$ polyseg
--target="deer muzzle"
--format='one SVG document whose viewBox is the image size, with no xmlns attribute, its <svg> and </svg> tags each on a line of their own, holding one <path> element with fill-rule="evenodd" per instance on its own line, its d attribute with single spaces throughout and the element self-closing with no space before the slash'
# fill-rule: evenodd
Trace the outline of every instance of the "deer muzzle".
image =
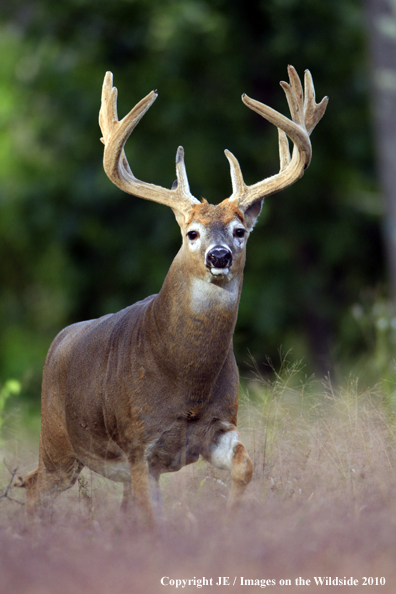
<svg viewBox="0 0 396 594">
<path fill-rule="evenodd" d="M 232 255 L 231 251 L 227 248 L 223 246 L 215 246 L 207 253 L 206 258 L 206 265 L 210 270 L 214 274 L 227 274 L 232 263 Z"/>
</svg>

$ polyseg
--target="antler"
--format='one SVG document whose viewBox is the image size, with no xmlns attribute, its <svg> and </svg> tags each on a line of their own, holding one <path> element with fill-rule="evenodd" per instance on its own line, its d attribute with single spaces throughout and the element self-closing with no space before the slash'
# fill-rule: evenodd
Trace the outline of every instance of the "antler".
<svg viewBox="0 0 396 594">
<path fill-rule="evenodd" d="M 177 179 L 170 190 L 166 188 L 138 180 L 133 174 L 127 160 L 124 149 L 125 144 L 131 133 L 159 95 L 154 90 L 144 98 L 119 122 L 117 112 L 117 88 L 113 87 L 113 76 L 111 72 L 107 72 L 104 79 L 102 94 L 102 101 L 99 116 L 99 123 L 103 136 L 101 140 L 105 146 L 104 155 L 104 170 L 112 182 L 124 191 L 140 198 L 151 200 L 168 206 L 180 212 L 186 212 L 195 204 L 200 203 L 190 192 L 184 160 L 184 150 L 182 146 L 178 148 L 176 156 L 176 169 Z"/>
<path fill-rule="evenodd" d="M 232 153 L 226 150 L 225 154 L 230 164 L 233 192 L 229 200 L 244 210 L 266 196 L 282 190 L 292 184 L 300 178 L 310 163 L 312 150 L 309 136 L 316 125 L 323 116 L 329 99 L 325 96 L 319 104 L 315 104 L 315 93 L 311 73 L 306 69 L 304 79 L 304 97 L 300 79 L 294 67 L 288 65 L 289 84 L 285 82 L 280 83 L 286 95 L 291 114 L 291 120 L 269 107 L 243 94 L 242 100 L 248 107 L 258 113 L 278 128 L 279 140 L 280 169 L 279 173 L 249 187 L 244 183 L 243 176 L 238 161 Z M 290 155 L 287 135 L 293 141 L 294 145 L 292 157 Z"/>
</svg>

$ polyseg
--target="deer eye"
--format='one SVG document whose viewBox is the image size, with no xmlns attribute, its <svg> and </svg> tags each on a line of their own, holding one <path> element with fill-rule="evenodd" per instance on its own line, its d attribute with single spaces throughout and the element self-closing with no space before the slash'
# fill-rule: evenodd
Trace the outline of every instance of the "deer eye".
<svg viewBox="0 0 396 594">
<path fill-rule="evenodd" d="M 198 238 L 199 238 L 199 233 L 196 231 L 190 231 L 187 233 L 187 237 L 192 241 Z"/>
<path fill-rule="evenodd" d="M 238 228 L 234 230 L 234 235 L 239 238 L 243 238 L 245 236 L 246 230 L 242 228 Z"/>
</svg>

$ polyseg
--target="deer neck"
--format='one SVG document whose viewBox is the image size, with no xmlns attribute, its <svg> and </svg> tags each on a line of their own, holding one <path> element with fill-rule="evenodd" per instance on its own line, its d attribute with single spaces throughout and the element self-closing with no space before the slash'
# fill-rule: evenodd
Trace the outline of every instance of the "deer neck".
<svg viewBox="0 0 396 594">
<path fill-rule="evenodd" d="M 183 323 L 188 320 L 212 323 L 212 318 L 219 315 L 220 319 L 228 319 L 232 325 L 231 334 L 234 330 L 239 304 L 243 280 L 243 273 L 237 274 L 227 282 L 222 282 L 214 278 L 212 282 L 198 276 L 188 273 L 179 252 L 172 264 L 160 292 L 157 297 L 157 304 L 164 308 L 169 322 L 183 319 Z"/>
<path fill-rule="evenodd" d="M 217 376 L 225 361 L 232 351 L 232 338 L 236 322 L 242 284 L 242 273 L 223 285 L 210 282 L 187 274 L 182 264 L 182 259 L 176 256 L 160 292 L 152 302 L 153 320 L 157 337 L 158 353 L 172 367 L 172 361 L 178 360 L 178 371 L 186 365 L 190 379 L 207 378 L 209 384 Z M 202 391 L 208 391 L 206 387 Z"/>
</svg>

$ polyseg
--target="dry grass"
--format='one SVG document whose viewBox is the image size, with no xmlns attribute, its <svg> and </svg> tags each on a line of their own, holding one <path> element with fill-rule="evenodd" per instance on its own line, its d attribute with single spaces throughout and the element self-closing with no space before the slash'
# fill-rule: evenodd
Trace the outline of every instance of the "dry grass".
<svg viewBox="0 0 396 594">
<path fill-rule="evenodd" d="M 53 512 L 45 522 L 28 522 L 23 507 L 5 498 L 0 499 L 0 592 L 39 594 L 137 594 L 175 591 L 175 585 L 162 586 L 160 580 L 164 576 L 177 580 L 212 578 L 214 584 L 222 577 L 228 577 L 232 586 L 220 586 L 234 593 L 263 591 L 264 580 L 274 580 L 276 585 L 267 585 L 271 592 L 325 592 L 344 591 L 394 593 L 396 589 L 396 501 L 395 495 L 396 423 L 393 414 L 376 390 L 361 393 L 355 382 L 335 392 L 329 382 L 317 390 L 296 385 L 292 371 L 271 384 L 254 383 L 249 386 L 250 398 L 243 398 L 240 415 L 241 433 L 254 461 L 255 471 L 253 480 L 247 491 L 239 516 L 225 523 L 223 511 L 228 488 L 227 473 L 216 470 L 201 461 L 173 475 L 163 475 L 162 482 L 166 519 L 154 535 L 125 522 L 118 512 L 121 496 L 120 487 L 85 470 L 80 484 L 57 499 Z M 6 444 L 8 461 L 23 472 L 33 467 L 36 453 L 15 438 Z M 315 586 L 314 577 L 359 579 L 359 586 Z M 385 585 L 362 585 L 365 578 L 385 578 Z M 0 471 L 0 485 L 5 489 L 10 474 L 5 467 Z M 299 577 L 312 580 L 310 585 L 297 586 L 294 580 Z M 25 493 L 14 488 L 9 494 L 23 501 Z M 194 584 L 177 590 L 189 591 L 198 589 Z M 253 580 L 250 585 L 241 585 L 241 578 Z M 279 585 L 282 580 L 291 580 L 291 585 Z M 206 585 L 203 590 L 216 590 L 216 586 Z"/>
</svg>

